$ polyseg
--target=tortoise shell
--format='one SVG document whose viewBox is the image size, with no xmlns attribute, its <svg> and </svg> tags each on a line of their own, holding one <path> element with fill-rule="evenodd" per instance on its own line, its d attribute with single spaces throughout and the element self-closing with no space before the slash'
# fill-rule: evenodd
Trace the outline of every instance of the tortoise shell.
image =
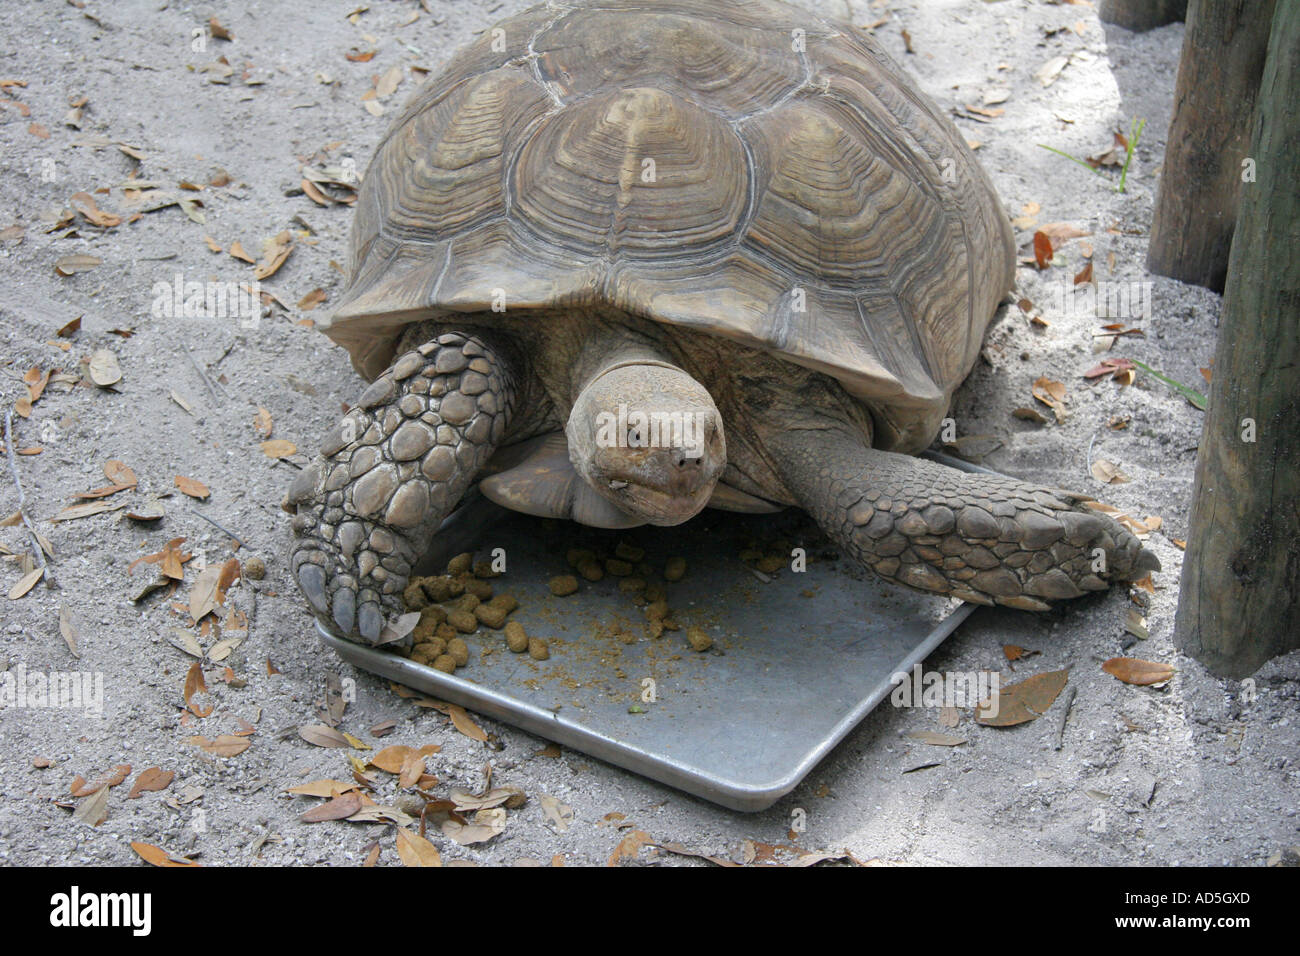
<svg viewBox="0 0 1300 956">
<path fill-rule="evenodd" d="M 497 313 L 596 304 L 767 351 L 834 377 L 874 412 L 877 446 L 915 452 L 931 440 L 955 390 L 976 359 L 987 324 L 1011 283 L 1015 256 L 1010 227 L 990 184 L 958 130 L 867 35 L 774 0 L 600 0 L 590 5 L 537 6 L 487 31 L 417 92 L 383 138 L 360 191 L 353 231 L 349 288 L 322 330 L 348 350 L 359 373 L 371 380 L 386 368 L 406 324 L 464 313 Z"/>
</svg>

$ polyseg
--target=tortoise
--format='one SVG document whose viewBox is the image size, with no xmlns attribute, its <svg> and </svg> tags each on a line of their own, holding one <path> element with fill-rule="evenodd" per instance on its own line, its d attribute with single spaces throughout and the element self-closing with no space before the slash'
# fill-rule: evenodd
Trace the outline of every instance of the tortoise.
<svg viewBox="0 0 1300 956">
<path fill-rule="evenodd" d="M 1132 534 L 1073 495 L 1005 477 L 962 472 L 913 456 L 931 443 L 1013 279 L 1015 250 L 1010 225 L 989 181 L 956 128 L 869 36 L 774 0 L 601 0 L 535 6 L 485 33 L 415 94 L 379 144 L 355 204 L 349 285 L 323 328 L 371 383 L 292 485 L 284 506 L 294 513 L 291 570 L 318 618 L 345 637 L 375 642 L 439 525 L 473 486 L 506 508 L 608 528 L 679 524 L 707 506 L 746 513 L 804 508 L 842 551 L 891 583 L 969 601 L 1038 611 L 1159 566 Z"/>
</svg>

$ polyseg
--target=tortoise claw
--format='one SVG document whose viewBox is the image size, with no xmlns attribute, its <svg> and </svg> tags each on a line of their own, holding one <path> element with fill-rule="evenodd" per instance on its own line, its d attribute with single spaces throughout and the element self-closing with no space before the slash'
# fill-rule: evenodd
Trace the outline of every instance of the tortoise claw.
<svg viewBox="0 0 1300 956">
<path fill-rule="evenodd" d="M 372 642 L 378 640 L 384 624 L 383 614 L 378 603 L 371 601 L 365 603 L 361 606 L 357 616 L 358 628 L 363 638 Z"/>
<path fill-rule="evenodd" d="M 325 591 L 325 570 L 316 564 L 305 563 L 299 568 L 297 576 L 299 587 L 312 605 L 318 612 L 323 614 L 328 611 L 329 604 Z"/>
<path fill-rule="evenodd" d="M 343 587 L 335 592 L 333 599 L 333 619 L 342 634 L 346 635 L 352 632 L 355 621 L 355 593 L 351 588 Z"/>
</svg>

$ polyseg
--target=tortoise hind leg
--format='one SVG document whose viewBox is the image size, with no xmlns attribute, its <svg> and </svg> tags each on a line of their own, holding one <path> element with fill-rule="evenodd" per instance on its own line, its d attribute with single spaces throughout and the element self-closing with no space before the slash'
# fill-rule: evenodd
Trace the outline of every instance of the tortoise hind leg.
<svg viewBox="0 0 1300 956">
<path fill-rule="evenodd" d="M 839 546 L 870 570 L 895 583 L 982 604 L 1000 604 L 1028 610 L 1048 610 L 1052 602 L 1106 589 L 1111 581 L 1131 579 L 1160 566 L 1155 556 L 1115 520 L 1081 506 L 1073 496 L 1002 476 L 967 473 L 913 457 L 873 449 L 839 430 L 793 430 L 775 438 L 787 486 Z"/>
<path fill-rule="evenodd" d="M 450 333 L 400 356 L 365 392 L 322 446 L 320 456 L 295 479 L 285 503 L 294 514 L 291 571 L 320 619 L 343 635 L 376 641 L 384 624 L 384 615 L 401 613 L 401 597 L 410 572 L 444 518 L 454 508 L 502 438 L 511 411 L 513 388 L 509 367 L 492 347 L 473 335 Z"/>
</svg>

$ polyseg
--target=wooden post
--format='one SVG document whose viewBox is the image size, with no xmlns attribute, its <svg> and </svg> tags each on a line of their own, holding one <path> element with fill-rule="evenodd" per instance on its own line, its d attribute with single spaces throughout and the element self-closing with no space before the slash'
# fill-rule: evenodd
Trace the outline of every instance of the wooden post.
<svg viewBox="0 0 1300 956">
<path fill-rule="evenodd" d="M 1252 674 L 1266 659 L 1300 646 L 1300 188 L 1300 3 L 1285 0 L 1276 7 L 1249 154 L 1257 162 L 1258 182 L 1245 184 L 1230 261 L 1207 414 L 1197 461 L 1193 507 L 1175 631 L 1176 644 L 1216 673 L 1237 678 Z"/>
<path fill-rule="evenodd" d="M 1184 19 L 1187 11 L 1188 0 L 1101 0 L 1098 12 L 1100 20 L 1134 31 L 1141 32 Z"/>
<path fill-rule="evenodd" d="M 1223 292 L 1246 153 L 1257 92 L 1267 49 L 1275 0 L 1190 0 L 1175 93 L 1175 108 L 1168 133 L 1146 265 L 1151 272 Z"/>
</svg>

